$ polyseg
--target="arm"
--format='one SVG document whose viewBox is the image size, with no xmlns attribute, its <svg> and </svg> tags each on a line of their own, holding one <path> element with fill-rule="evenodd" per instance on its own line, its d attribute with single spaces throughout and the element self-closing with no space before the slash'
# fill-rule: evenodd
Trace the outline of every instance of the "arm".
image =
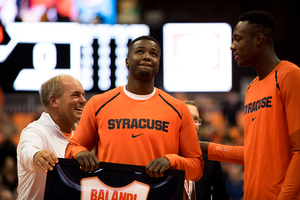
<svg viewBox="0 0 300 200">
<path fill-rule="evenodd" d="M 182 124 L 179 135 L 179 155 L 175 154 L 169 154 L 165 155 L 171 163 L 171 167 L 176 169 L 185 170 L 185 179 L 188 180 L 198 181 L 202 176 L 204 165 L 204 161 L 202 157 L 202 153 L 198 143 L 198 139 L 192 116 L 189 110 L 185 104 L 184 106 L 182 116 Z"/>
<path fill-rule="evenodd" d="M 288 167 L 284 181 L 279 195 L 278 200 L 286 200 L 299 199 L 300 183 L 300 170 L 299 172 L 300 161 L 300 105 L 299 101 L 300 97 L 299 89 L 300 85 L 300 71 L 294 71 L 296 72 L 289 73 L 281 85 L 282 97 L 285 106 L 285 110 L 287 119 L 287 122 L 292 150 L 292 157 Z"/>
<path fill-rule="evenodd" d="M 185 180 L 190 180 L 197 181 L 201 178 L 203 173 L 204 163 L 203 158 L 194 157 L 196 158 L 190 157 L 188 158 L 180 156 L 176 154 L 167 154 L 165 157 L 170 161 L 171 165 L 172 168 L 181 170 L 185 170 Z"/>
<path fill-rule="evenodd" d="M 223 145 L 210 142 L 200 141 L 199 142 L 200 146 L 203 153 L 208 155 L 209 160 L 212 160 L 225 162 L 237 164 L 242 165 L 244 165 L 244 147 L 242 146 L 235 146 Z"/>
<path fill-rule="evenodd" d="M 298 198 L 300 194 L 300 173 L 299 169 L 300 163 L 300 150 L 298 149 L 297 151 L 293 151 L 292 159 L 291 159 L 285 178 L 284 182 L 281 188 L 280 194 L 279 195 L 278 200 L 293 200 Z M 300 129 L 298 132 L 298 136 L 300 133 Z"/>
<path fill-rule="evenodd" d="M 92 97 L 84 108 L 80 122 L 77 127 L 72 138 L 70 139 L 69 143 L 66 148 L 65 157 L 68 158 L 74 158 L 78 161 L 81 166 L 80 169 L 87 171 L 93 171 L 98 168 L 100 163 L 97 157 L 93 154 L 90 151 L 94 148 L 98 141 L 97 127 L 97 123 L 95 115 L 94 102 Z"/>
<path fill-rule="evenodd" d="M 36 173 L 39 169 L 43 170 L 45 172 L 53 170 L 53 167 L 57 162 L 58 164 L 58 160 L 55 154 L 51 151 L 47 149 L 44 149 L 44 139 L 46 139 L 41 136 L 40 132 L 33 127 L 27 127 L 22 131 L 19 143 L 18 145 L 17 152 L 18 159 L 25 170 L 32 173 Z"/>
</svg>

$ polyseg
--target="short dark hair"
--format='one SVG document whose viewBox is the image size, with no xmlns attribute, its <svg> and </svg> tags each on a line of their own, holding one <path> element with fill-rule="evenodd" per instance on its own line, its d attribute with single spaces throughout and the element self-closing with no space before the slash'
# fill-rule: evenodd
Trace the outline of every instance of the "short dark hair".
<svg viewBox="0 0 300 200">
<path fill-rule="evenodd" d="M 249 21 L 247 22 L 251 25 L 253 25 L 253 29 L 255 32 L 256 33 L 263 33 L 266 38 L 269 44 L 273 44 L 275 35 L 275 30 L 276 26 L 274 18 L 273 19 L 272 15 L 265 11 L 253 10 L 254 11 L 249 11 L 243 14 L 239 17 L 239 21 Z"/>
<path fill-rule="evenodd" d="M 192 105 L 196 107 L 197 107 L 195 102 L 191 100 L 187 100 L 183 102 L 187 105 Z"/>
<path fill-rule="evenodd" d="M 149 40 L 153 41 L 158 45 L 160 49 L 159 49 L 161 52 L 161 47 L 159 43 L 154 37 L 145 35 L 146 36 L 141 36 L 137 38 L 136 38 L 129 43 L 128 50 L 129 52 L 130 47 L 136 42 L 140 40 Z"/>
</svg>

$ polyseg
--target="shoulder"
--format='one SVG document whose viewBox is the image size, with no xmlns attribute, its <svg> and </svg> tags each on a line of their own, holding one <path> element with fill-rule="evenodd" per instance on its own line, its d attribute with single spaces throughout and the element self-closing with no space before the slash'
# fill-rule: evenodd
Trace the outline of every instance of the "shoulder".
<svg viewBox="0 0 300 200">
<path fill-rule="evenodd" d="M 99 101 L 103 102 L 101 101 L 105 102 L 117 96 L 121 93 L 122 88 L 121 86 L 116 88 L 115 88 L 103 93 L 94 95 L 95 96 L 92 96 L 90 100 L 99 102 Z"/>
<path fill-rule="evenodd" d="M 288 90 L 289 87 L 296 87 L 298 91 L 298 87 L 300 87 L 300 68 L 296 65 L 295 64 L 288 61 L 281 61 L 281 62 L 277 67 L 275 70 L 275 80 L 279 87 L 284 87 L 285 84 Z"/>
<path fill-rule="evenodd" d="M 300 76 L 300 68 L 298 66 L 291 62 L 287 61 L 281 61 L 281 62 L 277 67 L 275 70 L 275 76 L 277 77 L 278 81 L 282 80 L 287 76 L 293 75 Z"/>
<path fill-rule="evenodd" d="M 30 123 L 25 129 L 27 128 L 28 129 L 38 129 L 36 130 L 44 129 L 48 129 L 54 127 L 54 124 L 49 114 L 44 112 L 43 112 L 38 120 L 36 120 Z"/>
<path fill-rule="evenodd" d="M 98 112 L 105 106 L 110 102 L 115 99 L 120 95 L 122 91 L 122 86 L 115 88 L 108 91 L 104 93 L 95 95 L 90 98 L 84 108 L 83 113 L 83 114 L 88 113 L 89 113 L 88 115 L 95 112 L 96 116 Z"/>
<path fill-rule="evenodd" d="M 284 60 L 280 62 L 278 66 L 279 67 L 285 69 L 289 71 L 290 70 L 300 70 L 300 68 L 295 64 L 289 61 Z"/>
<path fill-rule="evenodd" d="M 159 89 L 158 90 L 158 94 L 159 98 L 161 98 L 164 103 L 177 113 L 180 119 L 183 119 L 185 115 L 186 116 L 190 115 L 190 112 L 188 108 L 183 101 L 179 100 L 163 91 Z"/>
<path fill-rule="evenodd" d="M 177 107 L 186 107 L 185 103 L 182 101 L 178 99 L 177 99 L 169 94 L 159 89 L 157 89 L 159 93 L 158 95 L 159 95 L 161 99 L 162 99 L 167 103 L 169 103 Z"/>
<path fill-rule="evenodd" d="M 54 130 L 53 124 L 52 126 L 48 121 L 48 123 L 43 120 L 42 121 L 42 116 L 41 118 L 33 122 L 32 122 L 26 127 L 22 130 L 20 138 L 27 137 L 35 137 L 37 136 L 44 137 L 49 134 L 48 133 L 48 132 Z"/>
</svg>

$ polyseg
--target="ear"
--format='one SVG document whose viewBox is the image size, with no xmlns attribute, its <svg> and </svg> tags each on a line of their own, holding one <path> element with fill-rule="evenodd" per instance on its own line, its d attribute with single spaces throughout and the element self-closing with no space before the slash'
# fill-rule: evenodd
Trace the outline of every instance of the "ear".
<svg viewBox="0 0 300 200">
<path fill-rule="evenodd" d="M 51 107 L 58 107 L 57 100 L 56 96 L 52 95 L 49 97 L 49 103 Z"/>
<path fill-rule="evenodd" d="M 129 70 L 129 58 L 127 57 L 125 61 L 126 66 Z"/>
<path fill-rule="evenodd" d="M 264 42 L 262 41 L 266 39 L 265 38 L 263 34 L 263 33 L 258 33 L 256 36 L 256 44 L 258 45 L 260 45 Z"/>
</svg>

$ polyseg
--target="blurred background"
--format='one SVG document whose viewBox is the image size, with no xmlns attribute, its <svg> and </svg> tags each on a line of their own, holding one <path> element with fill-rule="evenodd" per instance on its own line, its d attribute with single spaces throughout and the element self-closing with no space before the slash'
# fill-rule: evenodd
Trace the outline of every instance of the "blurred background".
<svg viewBox="0 0 300 200">
<path fill-rule="evenodd" d="M 272 14 L 276 22 L 275 49 L 279 58 L 300 65 L 300 16 L 298 12 L 299 7 L 296 0 L 188 0 L 50 0 L 0 0 L 0 139 L 0 199 L 15 199 L 17 182 L 16 163 L 16 148 L 21 130 L 40 116 L 43 111 L 38 94 L 40 84 L 52 76 L 61 73 L 68 73 L 80 79 L 87 93 L 87 100 L 94 94 L 101 93 L 126 83 L 128 73 L 125 64 L 128 42 L 141 35 L 151 35 L 160 42 L 163 52 L 159 71 L 156 77 L 155 86 L 169 93 L 180 100 L 192 100 L 196 102 L 203 122 L 199 132 L 199 139 L 233 145 L 243 145 L 243 102 L 245 88 L 257 74 L 252 67 L 238 67 L 230 51 L 231 35 L 239 16 L 248 10 L 264 10 Z M 243 167 L 222 163 L 228 190 L 232 200 L 243 199 Z M 177 25 L 172 29 L 167 29 L 167 24 Z M 213 28 L 202 24 L 213 24 Z M 191 24 L 192 28 L 186 28 L 186 24 Z"/>
</svg>

